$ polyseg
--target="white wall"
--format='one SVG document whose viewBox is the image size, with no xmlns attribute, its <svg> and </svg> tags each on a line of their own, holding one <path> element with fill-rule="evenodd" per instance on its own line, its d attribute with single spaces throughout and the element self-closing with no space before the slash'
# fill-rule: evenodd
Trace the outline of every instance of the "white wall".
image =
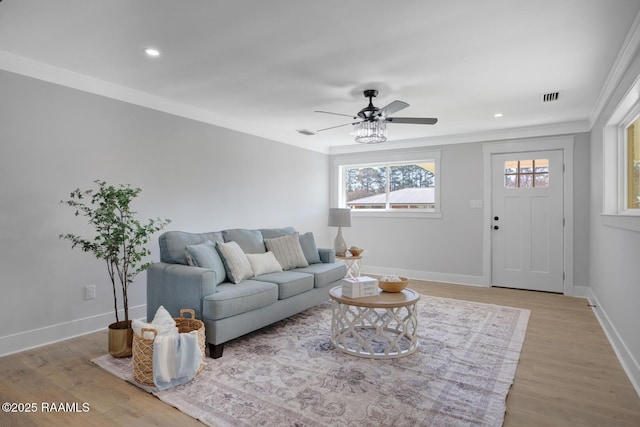
<svg viewBox="0 0 640 427">
<path fill-rule="evenodd" d="M 364 217 L 352 214 L 352 226 L 343 230 L 348 246 L 355 245 L 365 248 L 365 256 L 362 269 L 370 274 L 392 274 L 405 275 L 412 278 L 434 280 L 457 283 L 474 283 L 482 277 L 482 209 L 470 208 L 469 200 L 481 200 L 483 196 L 482 177 L 482 147 L 480 143 L 442 146 L 425 148 L 425 152 L 435 149 L 441 150 L 441 170 L 437 178 L 441 187 L 441 218 Z M 358 155 L 334 155 L 332 161 L 334 175 L 338 173 L 337 164 L 345 162 L 358 162 Z M 396 156 L 403 151 L 376 152 L 381 161 Z M 337 186 L 334 176 L 333 201 L 337 201 Z"/>
<path fill-rule="evenodd" d="M 69 242 L 59 239 L 58 234 L 68 232 L 83 233 L 87 230 L 82 219 L 74 217 L 72 209 L 58 203 L 74 189 L 90 187 L 96 178 L 113 183 L 128 183 L 143 188 L 136 207 L 142 218 L 161 217 L 173 220 L 167 229 L 201 232 L 234 227 L 277 227 L 291 225 L 302 231 L 313 231 L 320 246 L 332 245 L 326 224 L 328 203 L 328 156 L 52 84 L 0 70 L 0 277 L 3 295 L 0 299 L 0 355 L 103 328 L 113 320 L 111 291 L 105 266 L 90 255 L 71 249 Z M 130 289 L 132 316 L 145 316 L 146 288 L 144 272 Z M 88 302 L 83 299 L 83 286 L 96 284 L 97 298 Z M 158 260 L 157 241 L 155 236 L 151 245 L 154 260 Z"/>
<path fill-rule="evenodd" d="M 347 244 L 364 247 L 363 271 L 373 274 L 391 274 L 406 275 L 412 278 L 475 285 L 485 285 L 490 272 L 483 272 L 483 235 L 485 223 L 483 208 L 470 208 L 471 200 L 480 200 L 485 204 L 491 202 L 483 199 L 483 152 L 481 142 L 427 147 L 425 150 L 441 149 L 441 171 L 439 176 L 441 188 L 441 218 L 363 217 L 352 216 L 352 227 L 343 230 Z M 573 276 L 575 285 L 584 287 L 588 286 L 589 280 L 588 260 L 589 134 L 576 134 L 574 138 L 574 194 L 567 196 L 573 198 L 574 212 L 574 261 Z M 338 173 L 336 165 L 342 163 L 358 163 L 358 154 L 333 155 L 332 160 L 334 175 Z M 337 202 L 337 183 L 333 176 L 332 202 Z M 399 150 L 388 151 L 388 156 L 399 156 Z"/>
<path fill-rule="evenodd" d="M 573 199 L 574 228 L 573 232 L 574 240 L 573 248 L 574 252 L 573 280 L 576 287 L 588 287 L 590 283 L 589 256 L 589 244 L 590 240 L 589 227 L 590 212 L 589 208 L 590 198 L 591 159 L 590 155 L 591 143 L 589 134 L 577 134 L 574 138 L 574 144 Z"/>
<path fill-rule="evenodd" d="M 598 306 L 595 310 L 617 352 L 620 359 L 636 389 L 640 394 L 640 334 L 637 329 L 640 324 L 640 309 L 638 305 L 640 301 L 640 232 L 609 226 L 602 223 L 606 218 L 602 216 L 603 196 L 603 166 L 602 162 L 603 144 L 603 130 L 608 120 L 640 74 L 640 56 L 636 53 L 635 58 L 631 63 L 616 91 L 608 102 L 592 128 L 591 142 L 590 267 L 591 298 Z M 640 218 L 628 218 L 636 223 L 636 229 L 639 229 Z"/>
</svg>

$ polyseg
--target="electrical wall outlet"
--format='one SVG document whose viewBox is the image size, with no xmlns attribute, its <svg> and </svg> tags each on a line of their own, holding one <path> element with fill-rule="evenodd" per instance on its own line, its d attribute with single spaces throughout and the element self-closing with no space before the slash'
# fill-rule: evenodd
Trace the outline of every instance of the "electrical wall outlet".
<svg viewBox="0 0 640 427">
<path fill-rule="evenodd" d="M 95 285 L 84 286 L 84 299 L 86 300 L 90 300 L 95 299 L 96 295 L 96 290 Z"/>
</svg>

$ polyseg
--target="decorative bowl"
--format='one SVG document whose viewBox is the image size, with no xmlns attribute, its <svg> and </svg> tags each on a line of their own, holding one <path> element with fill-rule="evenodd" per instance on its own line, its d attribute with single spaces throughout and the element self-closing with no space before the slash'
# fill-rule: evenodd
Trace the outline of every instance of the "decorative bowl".
<svg viewBox="0 0 640 427">
<path fill-rule="evenodd" d="M 404 277 L 399 277 L 400 281 L 394 281 L 384 280 L 381 278 L 378 282 L 378 286 L 385 292 L 401 292 L 408 285 L 409 279 Z"/>
<path fill-rule="evenodd" d="M 363 251 L 363 249 L 361 248 L 356 247 L 352 247 L 348 249 L 348 252 L 353 256 L 359 256 Z"/>
</svg>

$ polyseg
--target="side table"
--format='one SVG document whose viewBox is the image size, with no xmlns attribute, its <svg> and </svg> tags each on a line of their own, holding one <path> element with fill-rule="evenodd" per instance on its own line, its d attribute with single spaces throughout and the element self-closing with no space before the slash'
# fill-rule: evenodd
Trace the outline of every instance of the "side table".
<svg viewBox="0 0 640 427">
<path fill-rule="evenodd" d="M 336 255 L 336 259 L 342 261 L 346 264 L 347 268 L 347 272 L 346 277 L 349 278 L 360 277 L 360 262 L 362 258 L 362 255 L 354 256 L 342 256 Z"/>
</svg>

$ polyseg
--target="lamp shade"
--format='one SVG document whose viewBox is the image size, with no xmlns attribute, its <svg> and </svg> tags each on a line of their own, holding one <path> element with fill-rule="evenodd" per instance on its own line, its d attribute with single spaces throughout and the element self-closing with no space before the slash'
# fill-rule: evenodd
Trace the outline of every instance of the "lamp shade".
<svg viewBox="0 0 640 427">
<path fill-rule="evenodd" d="M 350 217 L 351 209 L 349 208 L 329 208 L 329 215 L 328 226 L 337 227 L 351 227 L 351 215 Z"/>
</svg>

